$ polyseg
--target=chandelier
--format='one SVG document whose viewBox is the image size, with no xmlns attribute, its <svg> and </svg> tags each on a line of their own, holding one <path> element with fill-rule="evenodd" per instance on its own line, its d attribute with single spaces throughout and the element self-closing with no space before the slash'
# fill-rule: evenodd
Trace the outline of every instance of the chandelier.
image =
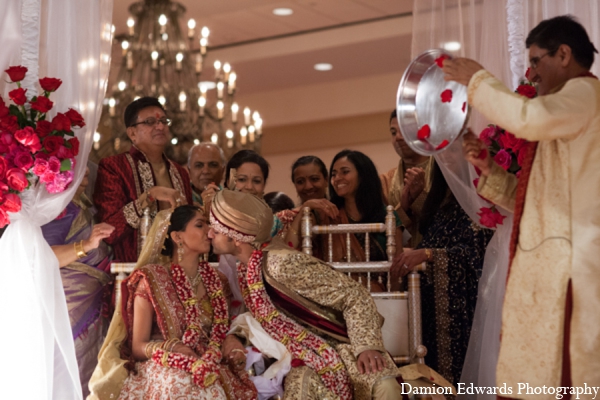
<svg viewBox="0 0 600 400">
<path fill-rule="evenodd" d="M 229 63 L 216 60 L 213 65 L 214 71 L 208 78 L 204 72 L 208 45 L 209 29 L 204 27 L 198 31 L 194 19 L 187 21 L 187 35 L 181 21 L 186 10 L 182 4 L 168 0 L 144 0 L 130 5 L 129 11 L 132 16 L 127 21 L 128 33 L 115 37 L 123 52 L 123 57 L 112 92 L 105 100 L 99 130 L 94 137 L 94 158 L 98 159 L 128 150 L 131 144 L 126 134 L 123 116 L 126 106 L 139 97 L 148 96 L 157 97 L 166 110 L 168 117 L 172 119 L 171 131 L 173 138 L 166 151 L 168 156 L 181 164 L 186 164 L 189 147 L 204 141 L 210 141 L 221 146 L 227 158 L 240 149 L 251 149 L 259 152 L 262 132 L 262 120 L 258 112 L 253 112 L 247 107 L 242 111 L 234 99 L 236 91 L 237 76 Z"/>
</svg>

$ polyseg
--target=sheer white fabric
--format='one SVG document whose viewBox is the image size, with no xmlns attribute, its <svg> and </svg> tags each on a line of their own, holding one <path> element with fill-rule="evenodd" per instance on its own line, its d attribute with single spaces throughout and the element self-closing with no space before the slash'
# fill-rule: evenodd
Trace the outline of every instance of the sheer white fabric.
<svg viewBox="0 0 600 400">
<path fill-rule="evenodd" d="M 44 187 L 33 187 L 22 195 L 22 211 L 10 215 L 11 222 L 0 241 L 2 260 L 0 267 L 0 318 L 3 328 L 0 332 L 0 342 L 4 343 L 2 359 L 6 361 L 0 380 L 3 395 L 9 398 L 64 399 L 81 399 L 82 395 L 71 329 L 57 259 L 43 238 L 40 227 L 55 218 L 70 201 L 83 176 L 92 142 L 93 134 L 99 120 L 110 60 L 112 0 L 26 0 L 9 0 L 3 2 L 0 30 L 0 41 L 4 48 L 0 55 L 0 71 L 11 65 L 25 65 L 29 70 L 23 85 L 31 98 L 37 91 L 38 78 L 48 76 L 62 79 L 63 85 L 50 97 L 55 104 L 49 115 L 50 119 L 58 112 L 66 112 L 69 107 L 78 109 L 85 119 L 86 127 L 74 130 L 81 144 L 75 171 L 75 178 L 69 189 L 59 194 L 49 194 Z M 3 77 L 0 89 L 4 99 L 8 99 L 7 92 L 14 89 L 14 85 L 5 83 Z"/>
<path fill-rule="evenodd" d="M 567 13 L 575 16 L 586 29 L 597 48 L 600 43 L 600 6 L 596 0 L 416 0 L 413 7 L 413 32 L 412 53 L 413 57 L 428 49 L 442 47 L 449 42 L 458 42 L 461 46 L 455 55 L 475 59 L 509 87 L 514 88 L 523 77 L 528 64 L 528 53 L 525 47 L 527 33 L 542 20 Z M 496 386 L 495 371 L 498 356 L 501 321 L 501 313 L 508 263 L 508 254 L 512 217 L 506 210 L 500 210 L 502 214 L 508 216 L 497 230 L 488 247 L 485 258 L 483 272 L 479 285 L 477 307 L 461 381 L 479 386 Z M 473 168 L 463 160 L 460 139 L 436 158 L 458 202 L 474 221 L 480 220 L 476 214 L 485 203 L 476 193 L 472 182 L 477 177 Z M 474 112 L 469 123 L 475 133 L 479 133 L 487 123 L 480 114 Z M 465 395 L 461 398 L 495 399 L 496 395 Z M 596 62 L 591 71 L 598 75 L 600 67 Z"/>
</svg>

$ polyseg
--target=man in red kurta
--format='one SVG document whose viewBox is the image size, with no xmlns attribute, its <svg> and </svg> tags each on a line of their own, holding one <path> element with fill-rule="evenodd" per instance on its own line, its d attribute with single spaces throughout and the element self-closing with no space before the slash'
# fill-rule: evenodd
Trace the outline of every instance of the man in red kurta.
<svg viewBox="0 0 600 400">
<path fill-rule="evenodd" d="M 108 223 L 116 228 L 105 241 L 114 248 L 115 259 L 124 262 L 136 262 L 142 245 L 138 231 L 145 207 L 149 208 L 152 219 L 158 210 L 192 202 L 189 176 L 186 170 L 174 162 L 166 158 L 164 151 L 171 138 L 169 130 L 170 120 L 166 117 L 165 110 L 156 98 L 145 97 L 132 102 L 125 111 L 124 117 L 128 135 L 133 144 L 129 152 L 105 158 L 100 161 L 94 194 L 94 202 L 98 210 L 99 221 Z"/>
</svg>

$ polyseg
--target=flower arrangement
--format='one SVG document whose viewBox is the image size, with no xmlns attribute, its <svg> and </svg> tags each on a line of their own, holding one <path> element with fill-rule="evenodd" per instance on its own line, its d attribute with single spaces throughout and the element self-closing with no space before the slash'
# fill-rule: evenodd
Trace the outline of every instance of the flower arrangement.
<svg viewBox="0 0 600 400">
<path fill-rule="evenodd" d="M 528 142 L 526 140 L 516 138 L 513 134 L 498 126 L 494 125 L 490 125 L 481 131 L 479 138 L 486 144 L 490 155 L 499 166 L 518 177 L 520 173 L 521 167 L 525 153 L 524 150 Z M 501 215 L 496 207 L 493 205 L 490 207 L 482 207 L 479 212 L 480 222 L 483 226 L 494 228 L 503 223 L 505 216 Z M 528 68 L 524 79 L 517 88 L 515 92 L 530 99 L 536 97 L 537 94 L 535 86 L 528 80 L 529 72 Z M 475 179 L 473 183 L 476 188 L 479 179 Z M 481 157 L 488 157 L 485 153 Z M 480 175 L 480 170 L 476 172 Z"/>
<path fill-rule="evenodd" d="M 8 212 L 18 212 L 21 208 L 21 200 L 19 194 L 38 182 L 44 185 L 49 193 L 59 193 L 64 191 L 73 179 L 73 168 L 75 164 L 75 157 L 79 151 L 79 142 L 71 128 L 86 126 L 83 117 L 75 109 L 70 109 L 65 113 L 58 113 L 50 122 L 46 118 L 48 112 L 53 108 L 53 103 L 50 99 L 50 94 L 57 90 L 63 82 L 59 79 L 46 77 L 38 80 L 44 94 L 28 99 L 26 95 L 27 89 L 20 87 L 28 69 L 22 66 L 12 66 L 5 70 L 11 82 L 17 84 L 17 88 L 9 92 L 9 97 L 14 104 L 7 105 L 0 96 L 0 228 L 10 223 Z"/>
</svg>

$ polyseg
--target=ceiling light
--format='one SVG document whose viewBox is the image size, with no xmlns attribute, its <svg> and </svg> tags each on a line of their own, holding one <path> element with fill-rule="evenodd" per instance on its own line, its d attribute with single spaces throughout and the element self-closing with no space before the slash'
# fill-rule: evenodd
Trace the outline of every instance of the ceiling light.
<svg viewBox="0 0 600 400">
<path fill-rule="evenodd" d="M 279 16 L 288 16 L 293 14 L 293 10 L 290 8 L 277 8 L 273 9 L 273 14 Z"/>
<path fill-rule="evenodd" d="M 328 63 L 318 63 L 314 65 L 314 69 L 318 71 L 328 71 L 332 69 L 332 64 Z"/>
<path fill-rule="evenodd" d="M 456 41 L 451 41 L 443 44 L 443 48 L 448 51 L 457 51 L 461 49 L 461 43 Z"/>
</svg>

